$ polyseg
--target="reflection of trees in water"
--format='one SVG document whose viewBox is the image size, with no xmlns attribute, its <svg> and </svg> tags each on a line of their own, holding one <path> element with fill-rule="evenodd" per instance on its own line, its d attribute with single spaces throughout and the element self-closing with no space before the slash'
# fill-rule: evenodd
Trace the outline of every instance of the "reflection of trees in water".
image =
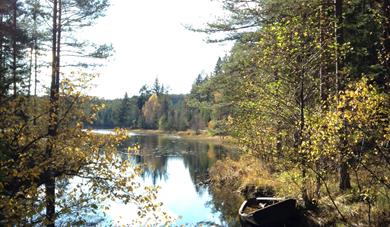
<svg viewBox="0 0 390 227">
<path fill-rule="evenodd" d="M 237 193 L 232 192 L 230 188 L 225 187 L 223 188 L 217 187 L 211 184 L 208 189 L 211 196 L 212 200 L 208 202 L 208 206 L 212 208 L 212 213 L 220 213 L 220 220 L 224 223 L 223 226 L 240 226 L 238 218 L 238 212 L 239 208 L 243 201 L 243 199 L 237 195 Z"/>
<path fill-rule="evenodd" d="M 163 147 L 167 146 L 168 141 L 159 139 L 159 137 L 155 136 L 135 136 L 131 138 L 133 147 L 135 144 L 139 145 L 140 150 L 139 150 L 137 155 L 134 155 L 134 159 L 136 164 L 141 164 L 144 170 L 142 177 L 144 179 L 150 177 L 152 180 L 153 185 L 156 185 L 158 180 L 167 180 L 168 176 L 167 175 L 167 166 L 168 158 L 165 154 Z"/>
<path fill-rule="evenodd" d="M 141 175 L 143 179 L 150 177 L 152 180 L 153 185 L 156 185 L 158 180 L 167 180 L 168 177 L 167 172 L 167 165 L 168 157 L 166 156 L 149 156 L 135 155 L 134 157 L 137 164 L 141 164 L 144 170 L 144 171 Z"/>
<path fill-rule="evenodd" d="M 197 192 L 200 196 L 208 189 L 211 199 L 206 205 L 211 208 L 213 213 L 220 213 L 220 220 L 223 225 L 234 226 L 240 226 L 237 214 L 239 207 L 243 201 L 236 193 L 232 193 L 230 188 L 218 188 L 208 184 L 203 184 L 208 178 L 208 169 L 218 160 L 225 158 L 232 153 L 222 146 L 213 144 L 189 143 L 187 149 L 193 152 L 187 152 L 183 155 L 185 166 L 189 169 L 191 178 L 195 186 Z"/>
<path fill-rule="evenodd" d="M 138 155 L 134 155 L 135 162 L 144 166 L 144 172 L 143 177 L 151 177 L 154 184 L 159 180 L 166 179 L 167 177 L 167 163 L 170 156 L 182 157 L 185 166 L 189 171 L 191 178 L 196 190 L 201 195 L 206 190 L 206 186 L 202 186 L 208 175 L 208 170 L 215 161 L 227 155 L 226 149 L 219 145 L 209 144 L 196 141 L 179 139 L 169 137 L 148 135 L 146 136 L 134 136 L 124 143 L 122 149 L 126 149 L 135 145 L 138 144 L 140 148 Z"/>
<path fill-rule="evenodd" d="M 167 174 L 168 160 L 173 157 L 182 157 L 184 165 L 189 172 L 192 182 L 195 187 L 196 191 L 200 196 L 208 190 L 211 198 L 207 205 L 212 208 L 214 213 L 220 212 L 221 216 L 221 222 L 230 226 L 239 226 L 237 212 L 243 200 L 235 194 L 231 192 L 230 188 L 217 188 L 204 183 L 208 178 L 208 170 L 216 161 L 222 159 L 231 154 L 226 147 L 218 145 L 189 140 L 177 139 L 169 137 L 148 135 L 146 136 L 134 136 L 123 144 L 123 150 L 130 146 L 139 145 L 140 149 L 137 155 L 133 155 L 132 159 L 137 164 L 143 165 L 144 169 L 143 178 L 150 177 L 154 185 L 160 180 L 167 180 L 168 176 Z M 123 152 L 122 158 L 129 158 L 124 154 L 127 152 Z"/>
<path fill-rule="evenodd" d="M 207 182 L 205 182 L 208 178 L 208 169 L 219 159 L 227 155 L 227 150 L 222 147 L 218 145 L 195 142 L 193 143 L 188 143 L 186 149 L 187 152 L 183 154 L 184 162 L 185 167 L 189 169 L 190 176 L 193 183 L 198 194 L 202 195 L 207 188 L 204 184 Z"/>
</svg>

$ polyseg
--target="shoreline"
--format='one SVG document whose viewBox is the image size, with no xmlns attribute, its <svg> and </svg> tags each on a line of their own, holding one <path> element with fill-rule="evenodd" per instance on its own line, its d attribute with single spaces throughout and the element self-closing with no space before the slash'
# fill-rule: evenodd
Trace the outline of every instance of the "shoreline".
<svg viewBox="0 0 390 227">
<path fill-rule="evenodd" d="M 175 136 L 179 137 L 183 139 L 192 140 L 196 140 L 210 142 L 227 145 L 234 145 L 234 141 L 236 140 L 230 136 L 214 136 L 208 135 L 206 131 L 203 131 L 198 134 L 197 134 L 193 131 L 165 131 L 161 130 L 141 129 L 126 129 L 130 132 L 137 133 L 135 134 L 152 135 L 160 135 Z"/>
<path fill-rule="evenodd" d="M 162 130 L 144 129 L 133 129 L 123 128 L 126 130 L 130 133 L 132 133 L 142 135 L 151 135 L 166 136 L 177 137 L 181 139 L 188 140 L 195 140 L 203 142 L 208 142 L 216 144 L 234 148 L 238 148 L 237 144 L 236 143 L 236 139 L 230 136 L 213 136 L 208 134 L 206 130 L 202 130 L 200 133 L 196 134 L 195 131 L 190 130 L 184 131 L 166 131 Z M 99 128 L 94 128 L 91 130 L 105 130 L 110 131 L 115 130 L 112 128 L 105 128 L 107 129 Z"/>
</svg>

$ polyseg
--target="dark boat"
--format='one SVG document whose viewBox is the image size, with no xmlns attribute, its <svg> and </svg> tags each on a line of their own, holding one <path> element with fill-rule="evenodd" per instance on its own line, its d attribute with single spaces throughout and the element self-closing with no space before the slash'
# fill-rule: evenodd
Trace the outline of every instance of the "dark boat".
<svg viewBox="0 0 390 227">
<path fill-rule="evenodd" d="M 242 226 L 249 227 L 254 226 L 259 227 L 266 227 L 293 226 L 293 220 L 296 216 L 296 200 L 292 199 L 277 198 L 269 197 L 258 197 L 260 198 L 255 198 L 244 201 L 239 210 L 240 222 Z"/>
</svg>

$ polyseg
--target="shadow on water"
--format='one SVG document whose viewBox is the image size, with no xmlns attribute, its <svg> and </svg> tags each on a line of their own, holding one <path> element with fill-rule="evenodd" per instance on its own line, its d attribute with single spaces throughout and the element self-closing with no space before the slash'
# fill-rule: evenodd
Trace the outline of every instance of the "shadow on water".
<svg viewBox="0 0 390 227">
<path fill-rule="evenodd" d="M 232 193 L 229 188 L 219 189 L 214 189 L 208 183 L 208 170 L 215 162 L 228 156 L 233 158 L 237 156 L 236 153 L 229 148 L 211 143 L 192 140 L 187 140 L 175 137 L 156 135 L 136 135 L 127 140 L 121 147 L 122 151 L 127 151 L 127 147 L 139 146 L 139 150 L 135 154 L 128 157 L 126 152 L 122 152 L 122 158 L 126 159 L 130 158 L 133 162 L 142 166 L 144 170 L 142 177 L 145 182 L 150 182 L 155 185 L 162 185 L 162 191 L 165 188 L 171 188 L 173 193 L 185 188 L 194 188 L 196 192 L 196 198 L 190 194 L 184 196 L 180 201 L 176 201 L 177 198 L 161 198 L 167 200 L 168 206 L 171 205 L 173 210 L 177 209 L 183 217 L 181 222 L 176 224 L 190 224 L 201 223 L 205 226 L 213 226 L 217 225 L 228 226 L 238 226 L 237 212 L 242 200 Z M 198 206 L 190 200 L 195 200 L 203 201 L 202 206 Z M 179 171 L 188 172 L 186 173 L 180 173 L 180 178 L 175 178 Z M 188 207 L 178 203 L 189 203 Z M 194 217 L 201 214 L 204 216 Z"/>
</svg>

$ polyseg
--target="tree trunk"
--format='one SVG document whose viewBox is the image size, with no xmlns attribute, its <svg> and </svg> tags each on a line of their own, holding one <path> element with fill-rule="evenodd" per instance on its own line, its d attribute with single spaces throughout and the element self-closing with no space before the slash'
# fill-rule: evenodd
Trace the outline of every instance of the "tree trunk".
<svg viewBox="0 0 390 227">
<path fill-rule="evenodd" d="M 382 51 L 382 56 L 384 68 L 388 70 L 384 73 L 386 73 L 388 78 L 390 71 L 390 3 L 388 0 L 384 0 L 382 8 L 383 18 L 383 35 L 382 40 L 383 38 Z"/>
<path fill-rule="evenodd" d="M 57 54 L 56 75 L 56 80 L 57 78 L 56 85 L 56 90 L 57 94 L 59 94 L 60 78 L 60 60 L 61 42 L 61 33 L 62 25 L 61 27 L 62 20 L 61 22 L 62 12 L 62 0 L 57 0 L 58 2 L 58 17 L 57 28 L 58 26 L 57 33 Z"/>
<path fill-rule="evenodd" d="M 324 9 L 326 2 L 326 1 L 320 6 L 319 25 L 319 29 L 320 35 L 319 39 L 320 45 L 320 49 L 319 76 L 320 81 L 319 84 L 320 95 L 319 96 L 321 102 L 321 109 L 323 109 L 323 103 L 326 99 L 324 90 L 324 81 L 323 59 L 323 55 L 324 35 L 324 30 L 323 26 L 324 13 L 325 9 Z"/>
<path fill-rule="evenodd" d="M 3 95 L 5 94 L 5 82 L 4 78 L 5 74 L 4 68 L 4 56 L 5 56 L 3 52 L 3 34 L 4 33 L 0 32 L 0 103 L 1 103 L 3 99 Z M 3 25 L 3 16 L 0 11 L 0 29 Z"/>
<path fill-rule="evenodd" d="M 38 81 L 37 78 L 38 60 L 37 61 L 38 55 L 38 45 L 37 28 L 37 10 L 35 7 L 37 6 L 34 6 L 33 16 L 34 26 L 33 36 L 34 54 L 34 95 L 36 98 L 37 94 L 37 85 Z"/>
<path fill-rule="evenodd" d="M 299 143 L 300 149 L 302 149 L 303 137 L 303 133 L 305 125 L 305 121 L 304 110 L 305 106 L 304 93 L 304 71 L 303 66 L 301 66 L 302 68 L 300 78 L 300 93 L 299 97 L 300 103 L 300 124 Z M 306 207 L 310 207 L 310 204 L 307 187 L 306 176 L 305 162 L 305 158 L 303 158 L 302 161 L 302 176 L 303 180 L 302 185 L 302 197 L 304 201 Z"/>
<path fill-rule="evenodd" d="M 4 33 L 0 32 L 0 68 L 4 67 L 3 66 L 3 60 L 4 62 L 3 57 L 3 34 Z M 0 29 L 3 25 L 3 16 L 1 12 L 0 13 Z M 2 76 L 2 73 L 0 73 L 0 76 Z"/>
<path fill-rule="evenodd" d="M 336 46 L 336 63 L 335 67 L 336 91 L 336 95 L 338 96 L 340 91 L 343 89 L 343 84 L 341 80 L 340 73 L 340 69 L 343 67 L 340 55 L 340 47 L 344 42 L 343 30 L 342 26 L 343 22 L 342 14 L 343 4 L 343 0 L 335 0 L 335 19 L 336 23 L 335 24 Z M 350 177 L 348 169 L 348 160 L 347 156 L 346 147 L 347 142 L 345 137 L 346 135 L 346 129 L 347 125 L 346 124 L 345 119 L 343 119 L 343 124 L 344 126 L 340 136 L 341 136 L 340 147 L 340 152 L 339 181 L 339 190 L 343 191 L 351 188 Z M 345 110 L 340 110 L 343 112 Z"/>
<path fill-rule="evenodd" d="M 351 188 L 350 180 L 350 176 L 349 174 L 347 161 L 341 161 L 340 168 L 340 181 L 339 186 L 340 190 L 346 190 L 350 188 Z"/>
<path fill-rule="evenodd" d="M 58 70 L 58 58 L 57 53 L 58 23 L 58 0 L 53 0 L 53 18 L 52 41 L 52 73 L 50 93 L 50 105 L 49 116 L 50 118 L 48 132 L 49 137 L 48 144 L 46 152 L 46 158 L 49 160 L 53 157 L 53 151 L 54 141 L 57 134 L 56 130 L 57 126 L 58 118 L 58 101 L 59 95 L 58 93 L 59 89 L 58 78 L 59 74 L 57 74 Z M 45 184 L 46 192 L 46 225 L 49 227 L 55 227 L 55 179 L 53 167 L 51 162 L 49 161 L 48 176 L 48 180 Z"/>
<path fill-rule="evenodd" d="M 37 57 L 38 59 L 38 52 L 37 48 L 38 50 L 37 41 L 35 37 L 34 44 L 34 95 L 36 98 L 37 94 L 37 87 L 38 81 L 37 77 L 38 63 Z"/>
<path fill-rule="evenodd" d="M 30 98 L 31 92 L 31 82 L 32 78 L 33 64 L 33 47 L 31 44 L 30 51 L 30 60 L 29 71 L 28 86 L 28 91 L 27 95 L 29 99 Z"/>
<path fill-rule="evenodd" d="M 13 93 L 14 97 L 16 97 L 17 91 L 17 83 L 16 85 L 17 79 L 17 71 L 16 73 L 17 65 L 16 63 L 17 59 L 17 51 L 16 40 L 17 36 L 16 32 L 17 28 L 17 0 L 14 0 L 13 3 L 13 7 L 12 26 L 13 30 L 12 43 L 12 58 L 13 56 L 12 63 L 12 68 L 13 86 Z"/>
<path fill-rule="evenodd" d="M 321 7 L 320 5 L 319 20 L 319 30 L 320 34 L 319 38 L 320 48 L 319 72 L 318 70 L 320 82 L 319 83 L 319 89 L 320 93 L 319 95 L 321 111 L 322 113 L 324 109 L 324 102 L 326 101 L 324 89 L 323 60 L 323 54 L 324 36 L 323 25 L 324 13 L 325 9 L 324 8 L 326 5 L 326 1 L 323 1 Z M 320 199 L 321 180 L 320 176 L 316 175 L 316 188 L 315 193 L 318 201 L 319 197 Z M 320 172 L 321 166 L 323 161 L 321 157 L 320 159 L 316 164 L 316 168 L 318 172 Z"/>
<path fill-rule="evenodd" d="M 335 14 L 335 42 L 336 49 L 335 54 L 336 58 L 335 65 L 335 75 L 336 95 L 338 95 L 340 88 L 341 83 L 340 82 L 340 68 L 342 68 L 340 57 L 340 46 L 343 44 L 344 40 L 342 24 L 343 22 L 342 14 L 342 10 L 343 0 L 334 0 Z"/>
<path fill-rule="evenodd" d="M 304 89 L 305 70 L 304 67 L 303 59 L 305 55 L 303 54 L 302 53 L 300 57 L 299 55 L 297 60 L 298 64 L 298 67 L 300 67 L 299 72 L 299 93 L 298 98 L 299 102 L 300 118 L 299 127 L 300 125 L 297 141 L 298 141 L 297 146 L 298 149 L 302 149 L 303 140 L 304 136 L 305 120 L 304 112 L 305 108 Z M 305 164 L 306 162 L 306 158 L 302 153 L 301 162 L 301 170 L 302 178 L 303 178 L 301 191 L 303 200 L 304 200 L 305 206 L 307 206 L 308 207 L 310 203 L 308 194 L 306 178 L 307 173 Z M 304 19 L 305 17 L 306 19 L 306 15 L 302 15 Z M 302 50 L 304 49 L 303 45 L 301 45 Z M 303 39 L 303 35 L 301 34 L 301 39 Z M 303 31 L 300 31 L 300 33 L 303 33 Z M 302 26 L 305 27 L 305 25 Z"/>
<path fill-rule="evenodd" d="M 46 193 L 46 226 L 49 227 L 54 227 L 55 225 L 55 177 L 53 176 L 53 172 L 51 168 L 50 169 L 48 175 L 48 179 L 45 185 Z"/>
</svg>

